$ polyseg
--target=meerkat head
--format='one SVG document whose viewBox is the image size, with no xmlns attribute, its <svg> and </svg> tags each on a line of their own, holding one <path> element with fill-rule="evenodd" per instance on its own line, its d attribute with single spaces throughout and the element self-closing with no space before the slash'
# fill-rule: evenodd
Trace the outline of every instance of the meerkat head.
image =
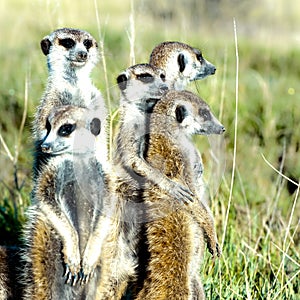
<svg viewBox="0 0 300 300">
<path fill-rule="evenodd" d="M 92 68 L 98 61 L 98 46 L 96 40 L 87 32 L 79 29 L 64 28 L 56 30 L 49 35 L 43 38 L 40 44 L 42 51 L 47 57 L 49 71 L 66 72 L 73 70 L 75 71 L 84 67 L 90 72 Z"/>
<path fill-rule="evenodd" d="M 201 51 L 186 44 L 178 42 L 163 42 L 155 47 L 150 55 L 150 59 L 149 63 L 166 71 L 166 80 L 169 86 L 177 90 L 183 90 L 189 82 L 205 78 L 206 77 L 215 74 L 216 70 L 216 67 L 205 59 L 202 54 Z"/>
<path fill-rule="evenodd" d="M 202 135 L 221 134 L 225 132 L 225 128 L 217 119 L 213 114 L 210 109 L 207 103 L 200 98 L 194 94 L 188 91 L 181 91 L 171 90 L 160 101 L 155 108 L 159 113 L 163 112 L 167 118 L 172 118 L 173 122 L 175 121 L 177 128 L 180 132 L 183 131 L 187 135 L 191 135 L 195 134 Z"/>
<path fill-rule="evenodd" d="M 41 145 L 42 152 L 53 155 L 57 155 L 65 153 L 78 154 L 82 154 L 93 153 L 95 150 L 95 138 L 101 133 L 101 123 L 100 119 L 96 117 L 96 113 L 87 109 L 74 106 L 62 106 L 52 110 L 47 120 L 50 131 Z"/>
<path fill-rule="evenodd" d="M 138 64 L 128 68 L 117 77 L 117 82 L 123 96 L 123 100 L 129 103 L 139 105 L 143 105 L 147 103 L 156 103 L 168 89 L 168 88 L 165 82 L 165 72 L 162 70 L 148 64 Z"/>
</svg>

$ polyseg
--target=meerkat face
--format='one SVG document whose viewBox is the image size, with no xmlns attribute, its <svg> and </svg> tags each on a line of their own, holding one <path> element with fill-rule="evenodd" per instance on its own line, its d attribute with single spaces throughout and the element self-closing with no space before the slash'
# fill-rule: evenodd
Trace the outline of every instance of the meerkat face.
<svg viewBox="0 0 300 300">
<path fill-rule="evenodd" d="M 48 66 L 50 70 L 54 70 L 61 71 L 70 69 L 79 69 L 85 66 L 90 66 L 91 69 L 98 61 L 98 46 L 96 40 L 87 32 L 82 30 L 66 28 L 56 30 L 48 36 L 44 37 L 41 43 L 41 48 L 43 53 L 47 56 L 48 60 Z"/>
<path fill-rule="evenodd" d="M 159 100 L 162 96 L 168 89 L 168 88 L 165 82 L 165 72 L 158 68 L 152 66 L 148 64 L 140 64 L 128 68 L 117 77 L 117 82 L 120 89 L 125 99 L 124 100 L 130 103 L 139 104 L 153 101 L 155 102 Z"/>
<path fill-rule="evenodd" d="M 164 105 L 163 102 L 167 103 L 166 104 L 164 110 L 167 110 L 166 115 L 169 119 L 169 117 L 176 121 L 179 131 L 184 133 L 189 136 L 195 134 L 202 135 L 221 134 L 225 132 L 225 128 L 217 119 L 213 114 L 210 109 L 207 103 L 194 94 L 190 92 L 186 91 L 179 91 L 171 90 L 165 96 L 160 103 L 160 105 Z"/>
<path fill-rule="evenodd" d="M 176 120 L 180 125 L 180 127 L 184 129 L 187 134 L 209 135 L 214 134 L 221 134 L 225 132 L 225 128 L 217 119 L 212 113 L 208 105 L 203 101 L 199 99 L 198 105 L 192 104 L 188 102 L 184 101 L 176 106 L 175 111 Z"/>
<path fill-rule="evenodd" d="M 206 77 L 215 74 L 216 70 L 216 67 L 205 59 L 202 54 L 197 48 L 193 48 L 186 44 L 177 42 L 164 42 L 155 47 L 152 52 L 150 56 L 150 63 L 166 71 L 166 78 L 169 86 L 178 90 L 183 90 L 189 82 L 205 78 Z"/>
<path fill-rule="evenodd" d="M 41 150 L 45 153 L 57 155 L 65 153 L 82 154 L 94 152 L 95 148 L 95 138 L 101 133 L 101 123 L 100 119 L 94 116 L 86 109 L 73 106 L 65 106 L 53 110 L 48 118 L 49 128 L 51 128 L 50 132 L 41 145 Z"/>
</svg>

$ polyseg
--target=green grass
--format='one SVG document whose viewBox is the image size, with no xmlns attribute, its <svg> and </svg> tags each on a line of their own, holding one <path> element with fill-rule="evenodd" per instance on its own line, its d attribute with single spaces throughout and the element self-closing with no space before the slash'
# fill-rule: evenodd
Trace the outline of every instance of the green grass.
<svg viewBox="0 0 300 300">
<path fill-rule="evenodd" d="M 39 48 L 39 40 L 57 27 L 67 26 L 86 29 L 98 39 L 103 41 L 106 69 L 101 61 L 93 73 L 93 80 L 107 100 L 107 89 L 111 102 L 111 111 L 115 111 L 118 105 L 118 90 L 115 84 L 115 79 L 119 72 L 131 64 L 130 47 L 134 45 L 136 63 L 146 62 L 153 47 L 163 40 L 179 40 L 201 48 L 205 57 L 217 66 L 217 74 L 188 87 L 207 101 L 226 128 L 225 140 L 226 144 L 226 167 L 217 193 L 213 195 L 212 206 L 220 242 L 224 238 L 223 255 L 213 263 L 208 253 L 201 268 L 207 299 L 299 299 L 300 269 L 300 235 L 299 224 L 300 216 L 299 197 L 296 190 L 291 194 L 288 190 L 292 185 L 267 164 L 263 157 L 275 168 L 295 181 L 299 181 L 300 175 L 299 145 L 300 141 L 299 81 L 300 77 L 300 49 L 294 37 L 293 28 L 299 27 L 299 17 L 296 12 L 299 5 L 297 1 L 284 10 L 276 9 L 271 19 L 268 13 L 266 1 L 262 6 L 247 5 L 243 1 L 230 12 L 225 9 L 227 1 L 220 1 L 223 8 L 207 18 L 204 1 L 200 1 L 190 18 L 186 17 L 187 12 L 180 8 L 171 9 L 166 5 L 149 8 L 150 1 L 144 1 L 142 6 L 135 2 L 134 20 L 135 42 L 131 46 L 129 41 L 131 8 L 130 1 L 112 1 L 98 4 L 100 24 L 96 20 L 94 1 L 77 1 L 39 1 L 3 0 L 0 4 L 0 67 L 1 71 L 0 92 L 0 132 L 3 139 L 0 144 L 0 244 L 14 244 L 18 242 L 18 233 L 25 219 L 24 212 L 29 204 L 31 187 L 32 144 L 30 129 L 34 112 L 44 89 L 47 76 L 45 58 Z M 235 114 L 236 84 L 236 60 L 232 16 L 236 18 L 237 25 L 239 60 L 238 115 Z M 195 138 L 200 148 L 204 145 L 204 162 L 209 165 L 208 144 L 204 138 Z M 237 116 L 236 158 L 233 157 L 235 122 Z M 21 129 L 25 103 L 24 99 L 28 99 L 25 127 Z M 281 8 L 282 1 L 275 1 Z M 209 174 L 211 170 L 208 166 L 205 171 Z M 232 171 L 235 175 L 231 186 Z M 226 220 L 227 209 L 229 214 Z"/>
</svg>

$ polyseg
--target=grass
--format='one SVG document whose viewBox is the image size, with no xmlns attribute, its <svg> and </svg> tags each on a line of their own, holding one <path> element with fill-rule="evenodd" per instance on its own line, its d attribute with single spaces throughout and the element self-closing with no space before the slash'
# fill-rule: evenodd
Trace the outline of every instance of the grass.
<svg viewBox="0 0 300 300">
<path fill-rule="evenodd" d="M 182 7 L 174 10 L 165 4 L 159 9 L 148 1 L 121 1 L 100 2 L 93 0 L 85 3 L 68 0 L 62 1 L 40 1 L 2 0 L 0 14 L 1 41 L 0 54 L 1 77 L 0 88 L 0 169 L 0 243 L 12 245 L 18 243 L 18 233 L 25 219 L 24 213 L 30 202 L 32 153 L 30 130 L 33 115 L 44 88 L 47 76 L 45 58 L 38 47 L 41 38 L 56 28 L 63 26 L 82 28 L 88 30 L 100 41 L 101 61 L 93 73 L 93 80 L 108 102 L 112 118 L 112 133 L 118 104 L 118 90 L 115 84 L 117 74 L 133 62 L 146 62 L 153 46 L 164 40 L 179 40 L 201 48 L 205 57 L 217 66 L 217 74 L 188 87 L 207 101 L 226 128 L 224 151 L 220 148 L 226 161 L 225 171 L 216 184 L 220 188 L 213 193 L 212 208 L 220 241 L 224 241 L 222 257 L 214 262 L 207 253 L 201 270 L 207 299 L 299 299 L 300 270 L 299 187 L 291 182 L 299 183 L 300 173 L 299 149 L 300 137 L 300 116 L 299 105 L 300 51 L 292 30 L 300 24 L 295 14 L 299 5 L 295 0 L 291 10 L 274 9 L 274 15 L 266 17 L 268 1 L 263 2 L 262 6 L 246 5 L 243 1 L 229 12 L 225 10 L 210 10 L 219 17 L 205 15 L 205 1 L 199 3 L 190 18 L 186 18 L 186 12 Z M 210 165 L 209 146 L 206 139 L 196 137 L 195 141 L 202 150 L 208 178 L 216 178 Z M 237 43 L 234 34 L 232 19 L 234 14 L 237 27 Z M 283 1 L 277 0 L 278 7 L 282 7 Z M 223 8 L 228 1 L 220 1 Z"/>
</svg>

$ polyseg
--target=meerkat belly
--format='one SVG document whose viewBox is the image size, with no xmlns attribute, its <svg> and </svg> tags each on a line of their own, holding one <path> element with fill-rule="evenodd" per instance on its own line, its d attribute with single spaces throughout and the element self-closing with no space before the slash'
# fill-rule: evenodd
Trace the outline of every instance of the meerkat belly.
<svg viewBox="0 0 300 300">
<path fill-rule="evenodd" d="M 97 167 L 96 161 L 91 162 L 91 160 L 85 162 L 80 160 L 75 160 L 73 161 L 66 161 L 63 168 L 61 168 L 63 173 L 61 183 L 62 186 L 58 188 L 59 198 L 63 201 L 62 205 L 78 233 L 79 239 L 80 253 L 84 250 L 88 239 L 93 230 L 96 223 L 101 213 L 102 206 L 103 188 L 104 184 L 100 172 Z"/>
</svg>

